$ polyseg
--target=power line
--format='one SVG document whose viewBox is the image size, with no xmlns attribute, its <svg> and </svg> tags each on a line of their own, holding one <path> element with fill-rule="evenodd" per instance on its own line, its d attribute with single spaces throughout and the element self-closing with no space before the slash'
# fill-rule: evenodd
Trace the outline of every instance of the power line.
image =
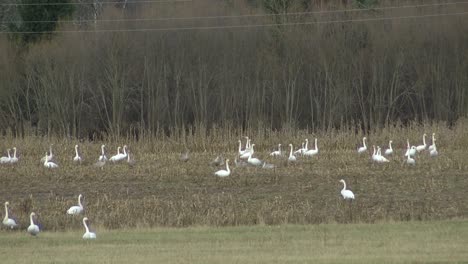
<svg viewBox="0 0 468 264">
<path fill-rule="evenodd" d="M 97 2 L 96 4 L 102 5 L 109 4 L 138 4 L 143 3 L 141 4 L 154 3 L 172 3 L 187 2 L 191 2 L 194 0 L 142 0 L 138 1 L 109 1 Z M 0 6 L 47 6 L 68 5 L 92 5 L 95 3 L 77 2 L 57 2 L 53 3 L 0 3 Z"/>
<path fill-rule="evenodd" d="M 12 32 L 14 31 L 4 32 L 0 32 L 0 34 L 36 34 L 59 33 L 102 33 L 125 32 L 151 32 L 174 31 L 208 30 L 227 29 L 236 29 L 259 28 L 265 27 L 288 26 L 311 25 L 327 24 L 348 23 L 360 22 L 379 21 L 397 20 L 399 19 L 404 20 L 426 18 L 442 17 L 468 15 L 468 12 L 459 12 L 457 13 L 431 14 L 423 15 L 404 16 L 392 17 L 370 18 L 357 19 L 339 20 L 318 21 L 308 22 L 281 23 L 261 24 L 242 25 L 220 26 L 211 26 L 189 27 L 156 28 L 125 29 L 114 29 L 92 30 L 68 30 L 46 31 L 38 32 L 30 31 Z"/>
<path fill-rule="evenodd" d="M 76 23 L 99 22 L 135 22 L 158 21 L 183 20 L 192 20 L 215 19 L 223 19 L 246 18 L 266 17 L 277 16 L 307 15 L 318 14 L 343 13 L 346 12 L 358 12 L 388 10 L 414 8 L 436 7 L 443 6 L 448 6 L 464 4 L 468 4 L 468 1 L 461 1 L 459 2 L 442 3 L 414 5 L 392 6 L 387 7 L 365 8 L 361 9 L 357 8 L 353 9 L 326 10 L 320 11 L 300 12 L 296 12 L 281 14 L 258 14 L 238 15 L 216 16 L 204 16 L 182 17 L 149 18 L 121 19 L 100 19 L 96 20 L 92 19 L 80 20 L 63 20 L 59 22 L 66 23 Z M 44 21 L 39 20 L 35 21 L 11 21 L 8 23 L 55 23 L 58 21 Z M 3 23 L 7 23 L 6 21 Z"/>
</svg>

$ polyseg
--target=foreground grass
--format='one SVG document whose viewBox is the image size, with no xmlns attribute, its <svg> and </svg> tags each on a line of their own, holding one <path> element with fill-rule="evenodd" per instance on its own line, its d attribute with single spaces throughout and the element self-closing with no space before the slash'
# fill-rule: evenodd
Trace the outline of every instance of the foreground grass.
<svg viewBox="0 0 468 264">
<path fill-rule="evenodd" d="M 217 263 L 334 263 L 437 262 L 459 262 L 468 260 L 468 221 L 439 221 L 437 222 L 410 222 L 375 224 L 344 224 L 231 227 L 220 228 L 204 227 L 173 229 L 135 229 L 107 231 L 98 230 L 98 240 L 89 242 L 81 240 L 82 232 L 45 232 L 35 239 L 22 232 L 2 232 L 0 239 L 0 253 L 2 257 L 1 263 Z"/>
</svg>

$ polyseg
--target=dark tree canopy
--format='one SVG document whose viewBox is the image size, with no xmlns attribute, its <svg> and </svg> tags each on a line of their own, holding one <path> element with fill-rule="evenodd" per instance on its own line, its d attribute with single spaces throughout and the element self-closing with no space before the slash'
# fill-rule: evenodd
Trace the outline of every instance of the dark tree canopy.
<svg viewBox="0 0 468 264">
<path fill-rule="evenodd" d="M 50 5 L 53 3 L 69 3 L 71 0 L 20 0 L 21 4 L 25 4 L 17 7 L 18 14 L 22 22 L 15 24 L 14 23 L 10 24 L 10 30 L 18 32 L 38 32 L 36 33 L 26 33 L 19 35 L 22 41 L 29 43 L 37 41 L 45 36 L 50 36 L 50 34 L 36 34 L 42 32 L 51 32 L 55 30 L 59 19 L 65 17 L 72 15 L 75 6 L 66 4 Z M 48 21 L 46 22 L 36 22 L 38 21 Z M 32 4 L 39 4 L 37 5 L 30 5 Z"/>
</svg>

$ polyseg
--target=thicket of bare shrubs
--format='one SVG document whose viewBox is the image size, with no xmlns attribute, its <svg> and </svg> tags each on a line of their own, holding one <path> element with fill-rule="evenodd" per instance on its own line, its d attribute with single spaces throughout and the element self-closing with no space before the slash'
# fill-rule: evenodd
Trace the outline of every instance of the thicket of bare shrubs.
<svg viewBox="0 0 468 264">
<path fill-rule="evenodd" d="M 98 33 L 58 33 L 50 40 L 26 47 L 1 34 L 0 43 L 0 130 L 19 136 L 28 134 L 84 137 L 103 134 L 117 136 L 135 134 L 139 136 L 165 134 L 187 129 L 208 131 L 214 127 L 243 129 L 268 128 L 277 130 L 300 129 L 326 130 L 347 125 L 356 126 L 366 130 L 372 127 L 385 126 L 394 122 L 443 120 L 451 122 L 466 114 L 468 109 L 468 26 L 465 15 L 419 19 L 399 19 L 376 21 L 223 29 Z M 189 4 L 147 6 L 135 7 L 129 11 L 109 5 L 105 8 L 99 19 L 254 14 L 268 12 L 281 13 L 276 16 L 256 17 L 100 23 L 78 27 L 82 29 L 127 29 L 219 26 L 364 19 L 459 12 L 468 7 L 464 5 L 327 13 L 308 15 L 286 15 L 281 12 L 316 11 L 357 7 L 332 1 L 306 5 L 291 5 L 287 9 L 273 10 L 245 2 L 195 1 Z M 378 7 L 415 4 L 411 1 L 379 1 Z M 77 30 L 75 26 L 63 23 L 58 30 Z"/>
</svg>

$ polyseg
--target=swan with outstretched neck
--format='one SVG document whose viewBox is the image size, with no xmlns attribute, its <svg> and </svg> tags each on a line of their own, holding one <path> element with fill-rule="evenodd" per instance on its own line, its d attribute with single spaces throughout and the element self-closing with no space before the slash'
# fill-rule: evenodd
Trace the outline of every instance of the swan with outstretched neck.
<svg viewBox="0 0 468 264">
<path fill-rule="evenodd" d="M 277 157 L 282 155 L 281 150 L 281 144 L 278 144 L 278 150 L 274 151 L 270 153 L 270 156 Z"/>
<path fill-rule="evenodd" d="M 11 149 L 7 149 L 7 156 L 4 156 L 0 158 L 0 162 L 1 164 L 10 163 L 11 159 L 11 155 L 10 153 Z"/>
<path fill-rule="evenodd" d="M 18 226 L 14 219 L 9 218 L 8 209 L 9 201 L 5 202 L 5 216 L 3 220 L 3 225 L 11 229 L 13 229 L 17 227 Z"/>
<path fill-rule="evenodd" d="M 420 152 L 426 149 L 427 146 L 426 141 L 426 133 L 424 133 L 423 136 L 423 145 L 420 145 L 416 147 L 417 152 Z"/>
<path fill-rule="evenodd" d="M 225 177 L 229 176 L 231 172 L 229 166 L 229 159 L 226 159 L 226 170 L 219 170 L 215 172 L 215 176 L 221 177 Z"/>
<path fill-rule="evenodd" d="M 344 180 L 342 179 L 341 178 L 340 182 L 343 183 L 343 189 L 341 190 L 341 194 L 345 200 L 349 199 L 351 200 L 355 199 L 354 193 L 350 190 L 347 190 L 346 188 L 346 184 Z"/>
<path fill-rule="evenodd" d="M 294 156 L 293 151 L 293 145 L 291 144 L 289 144 L 290 149 L 290 153 L 288 159 L 289 162 L 296 162 L 297 160 L 298 159 Z"/>
<path fill-rule="evenodd" d="M 305 147 L 304 142 L 302 142 L 301 147 L 302 148 L 297 149 L 299 150 L 294 151 L 295 156 L 297 153 L 297 155 L 301 154 L 302 156 L 304 149 L 304 145 Z"/>
<path fill-rule="evenodd" d="M 105 144 L 101 145 L 101 155 L 99 157 L 98 161 L 102 162 L 106 162 L 108 159 L 105 153 L 105 145 L 103 145 Z"/>
<path fill-rule="evenodd" d="M 385 162 L 389 162 L 389 160 L 384 157 L 381 153 L 381 149 L 379 145 L 377 148 L 377 152 L 378 162 L 381 163 Z"/>
<path fill-rule="evenodd" d="M 243 151 L 242 148 L 242 141 L 240 140 L 238 140 L 239 145 L 238 152 L 240 156 L 241 156 L 247 152 L 248 152 L 248 148 L 246 147 Z M 246 145 L 247 147 L 247 144 Z"/>
<path fill-rule="evenodd" d="M 80 147 L 77 145 L 75 145 L 75 157 L 73 159 L 74 163 L 75 162 L 81 163 L 82 159 L 79 154 L 78 148 Z"/>
<path fill-rule="evenodd" d="M 367 138 L 365 137 L 363 137 L 363 146 L 359 148 L 358 148 L 357 152 L 360 154 L 366 152 L 367 150 L 366 142 Z"/>
<path fill-rule="evenodd" d="M 389 155 L 393 154 L 392 142 L 394 141 L 390 140 L 389 143 L 389 148 L 385 150 L 385 155 Z"/>
<path fill-rule="evenodd" d="M 83 219 L 83 224 L 85 228 L 85 234 L 83 235 L 83 239 L 96 239 L 96 234 L 94 232 L 90 232 L 88 227 L 86 221 L 88 221 L 88 219 L 89 218 L 85 217 Z"/>
<path fill-rule="evenodd" d="M 78 205 L 73 206 L 71 207 L 67 210 L 67 214 L 72 215 L 77 215 L 81 214 L 84 210 L 83 206 L 81 202 L 82 194 L 79 194 L 78 199 Z"/>
<path fill-rule="evenodd" d="M 414 146 L 410 146 L 409 139 L 407 139 L 407 150 L 405 154 L 405 156 L 415 156 L 417 152 L 416 149 L 416 147 Z"/>
<path fill-rule="evenodd" d="M 17 163 L 19 159 L 18 160 L 17 153 L 17 148 L 15 147 L 13 147 L 14 153 L 13 152 L 13 156 L 10 160 L 10 163 Z"/>
<path fill-rule="evenodd" d="M 318 154 L 318 147 L 317 143 L 318 139 L 316 137 L 315 139 L 315 147 L 314 149 L 306 150 L 304 154 L 306 156 L 313 156 Z"/>
<path fill-rule="evenodd" d="M 253 153 L 250 153 L 250 154 L 247 161 L 250 165 L 256 166 L 260 166 L 264 163 L 263 162 L 256 158 L 252 158 Z M 253 148 L 255 145 L 256 144 L 252 144 L 251 146 L 252 150 Z"/>
<path fill-rule="evenodd" d="M 54 156 L 52 152 L 52 143 L 49 147 L 49 154 L 46 153 L 46 156 L 41 158 L 41 162 L 50 161 L 52 160 Z"/>
<path fill-rule="evenodd" d="M 27 232 L 33 236 L 36 236 L 40 231 L 39 226 L 34 223 L 33 216 L 37 216 L 36 215 L 33 211 L 30 215 L 30 224 L 28 228 L 27 227 Z"/>
<path fill-rule="evenodd" d="M 430 151 L 430 155 L 431 157 L 435 157 L 438 156 L 438 153 L 436 145 L 436 139 L 434 138 L 431 147 L 432 145 L 432 149 Z"/>
<path fill-rule="evenodd" d="M 432 151 L 435 145 L 435 141 L 436 141 L 435 137 L 435 133 L 432 133 L 432 145 L 429 146 L 428 150 L 431 151 Z"/>
<path fill-rule="evenodd" d="M 241 155 L 240 156 L 241 159 L 248 159 L 249 155 L 254 153 L 253 147 L 251 147 L 255 144 L 250 145 L 250 139 L 247 138 L 247 142 L 248 142 L 246 145 L 246 149 L 245 149 L 243 154 Z M 248 149 L 247 147 L 248 144 Z"/>
<path fill-rule="evenodd" d="M 122 153 L 120 152 L 121 148 L 119 145 L 117 149 L 117 154 L 113 156 L 109 159 L 109 161 L 114 162 L 116 162 L 120 160 L 121 158 Z"/>
<path fill-rule="evenodd" d="M 46 152 L 44 159 L 45 159 L 44 163 L 44 167 L 49 168 L 58 168 L 58 165 L 55 163 L 51 161 L 49 161 L 49 159 L 47 155 L 47 154 Z"/>
<path fill-rule="evenodd" d="M 411 149 L 415 149 L 415 148 L 413 145 L 410 149 L 409 147 L 407 151 L 408 155 L 406 155 L 407 157 L 406 163 L 410 165 L 415 165 L 415 159 L 412 158 L 412 154 L 411 156 L 410 153 Z"/>
</svg>

